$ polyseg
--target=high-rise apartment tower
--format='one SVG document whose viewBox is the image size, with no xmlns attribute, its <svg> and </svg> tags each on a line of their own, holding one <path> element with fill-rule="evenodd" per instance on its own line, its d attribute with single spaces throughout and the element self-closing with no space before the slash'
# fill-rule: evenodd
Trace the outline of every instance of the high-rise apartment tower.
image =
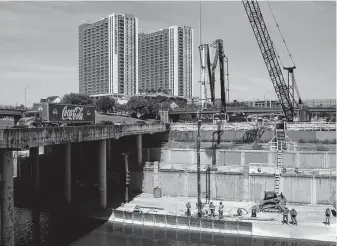
<svg viewBox="0 0 337 246">
<path fill-rule="evenodd" d="M 112 94 L 133 95 L 138 93 L 138 19 L 131 15 L 125 14 L 111 14 L 108 17 L 94 23 L 86 23 L 79 26 L 79 92 L 87 95 Z"/>
<path fill-rule="evenodd" d="M 144 91 L 156 90 L 160 89 L 168 91 L 174 96 L 192 97 L 193 67 L 193 29 L 190 27 L 184 27 L 172 26 L 167 29 L 163 29 L 153 33 L 139 33 L 139 90 Z"/>
</svg>

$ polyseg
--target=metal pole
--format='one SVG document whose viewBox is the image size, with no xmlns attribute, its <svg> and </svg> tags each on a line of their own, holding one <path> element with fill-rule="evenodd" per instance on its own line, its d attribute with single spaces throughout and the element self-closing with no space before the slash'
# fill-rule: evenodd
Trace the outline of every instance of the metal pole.
<svg viewBox="0 0 337 246">
<path fill-rule="evenodd" d="M 198 127 L 197 144 L 197 180 L 198 198 L 198 218 L 201 218 L 202 213 L 201 208 L 201 185 L 200 168 L 200 134 L 201 120 L 198 120 Z"/>
<path fill-rule="evenodd" d="M 24 90 L 24 94 L 25 106 L 26 108 L 26 92 L 27 88 L 31 85 L 27 85 Z"/>
</svg>

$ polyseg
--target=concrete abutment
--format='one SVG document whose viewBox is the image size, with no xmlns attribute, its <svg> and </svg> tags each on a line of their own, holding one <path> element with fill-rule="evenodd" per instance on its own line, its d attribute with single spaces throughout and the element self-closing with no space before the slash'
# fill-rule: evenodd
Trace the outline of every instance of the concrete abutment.
<svg viewBox="0 0 337 246">
<path fill-rule="evenodd" d="M 0 159 L 1 181 L 1 195 L 0 193 L 1 199 L 1 239 L 2 245 L 7 246 L 14 245 L 14 197 L 13 174 L 13 151 L 5 151 L 0 149 Z"/>
</svg>

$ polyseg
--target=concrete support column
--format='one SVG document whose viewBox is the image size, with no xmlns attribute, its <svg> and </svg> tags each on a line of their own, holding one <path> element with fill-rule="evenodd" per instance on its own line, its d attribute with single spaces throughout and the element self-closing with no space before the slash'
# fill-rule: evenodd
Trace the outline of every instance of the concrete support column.
<svg viewBox="0 0 337 246">
<path fill-rule="evenodd" d="M 281 174 L 280 179 L 280 190 L 279 188 L 281 194 L 282 191 L 283 193 L 284 179 L 284 178 Z"/>
<path fill-rule="evenodd" d="M 99 140 L 99 164 L 98 162 L 99 168 L 99 188 L 100 204 L 100 208 L 104 210 L 106 209 L 107 205 L 107 189 L 106 170 L 106 141 L 105 139 L 103 140 Z"/>
<path fill-rule="evenodd" d="M 245 166 L 245 153 L 243 150 L 241 153 L 241 166 Z"/>
<path fill-rule="evenodd" d="M 111 165 L 111 139 L 107 139 L 106 141 L 108 142 L 106 142 L 107 146 L 107 164 L 108 166 Z"/>
<path fill-rule="evenodd" d="M 311 182 L 311 204 L 316 204 L 317 202 L 316 197 L 317 199 L 317 195 L 316 192 L 317 194 L 316 185 L 316 180 L 315 176 L 313 176 Z"/>
<path fill-rule="evenodd" d="M 30 148 L 30 153 L 32 161 L 32 174 L 34 191 L 36 202 L 39 198 L 40 188 L 40 176 L 39 157 L 39 147 L 32 147 L 34 148 Z"/>
<path fill-rule="evenodd" d="M 139 167 L 142 167 L 142 134 L 138 134 L 137 136 L 136 134 L 136 138 L 137 144 L 136 142 L 137 148 L 137 162 Z"/>
<path fill-rule="evenodd" d="M 71 143 L 68 143 L 64 145 L 64 156 L 65 154 L 64 163 L 64 197 L 66 204 L 70 204 L 71 202 Z"/>
<path fill-rule="evenodd" d="M 2 245 L 7 246 L 14 246 L 14 198 L 13 175 L 13 155 L 12 151 L 4 151 L 0 150 L 1 187 L 1 193 L 0 191 L 1 201 L 1 239 Z"/>
</svg>

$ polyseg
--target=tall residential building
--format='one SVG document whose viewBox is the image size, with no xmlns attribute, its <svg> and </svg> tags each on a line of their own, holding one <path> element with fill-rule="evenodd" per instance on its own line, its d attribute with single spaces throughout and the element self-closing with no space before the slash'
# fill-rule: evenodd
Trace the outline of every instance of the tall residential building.
<svg viewBox="0 0 337 246">
<path fill-rule="evenodd" d="M 94 23 L 86 23 L 79 26 L 79 92 L 88 95 L 108 94 L 131 95 L 138 93 L 138 19 L 131 15 L 125 14 L 111 14 L 108 17 Z"/>
<path fill-rule="evenodd" d="M 174 96 L 192 97 L 193 87 L 192 89 L 193 81 L 193 28 L 184 26 L 184 27 L 173 26 L 166 29 L 162 29 L 156 32 L 147 34 L 145 33 L 139 33 L 139 90 L 145 91 L 153 89 L 156 90 L 160 89 L 169 91 Z"/>
</svg>

